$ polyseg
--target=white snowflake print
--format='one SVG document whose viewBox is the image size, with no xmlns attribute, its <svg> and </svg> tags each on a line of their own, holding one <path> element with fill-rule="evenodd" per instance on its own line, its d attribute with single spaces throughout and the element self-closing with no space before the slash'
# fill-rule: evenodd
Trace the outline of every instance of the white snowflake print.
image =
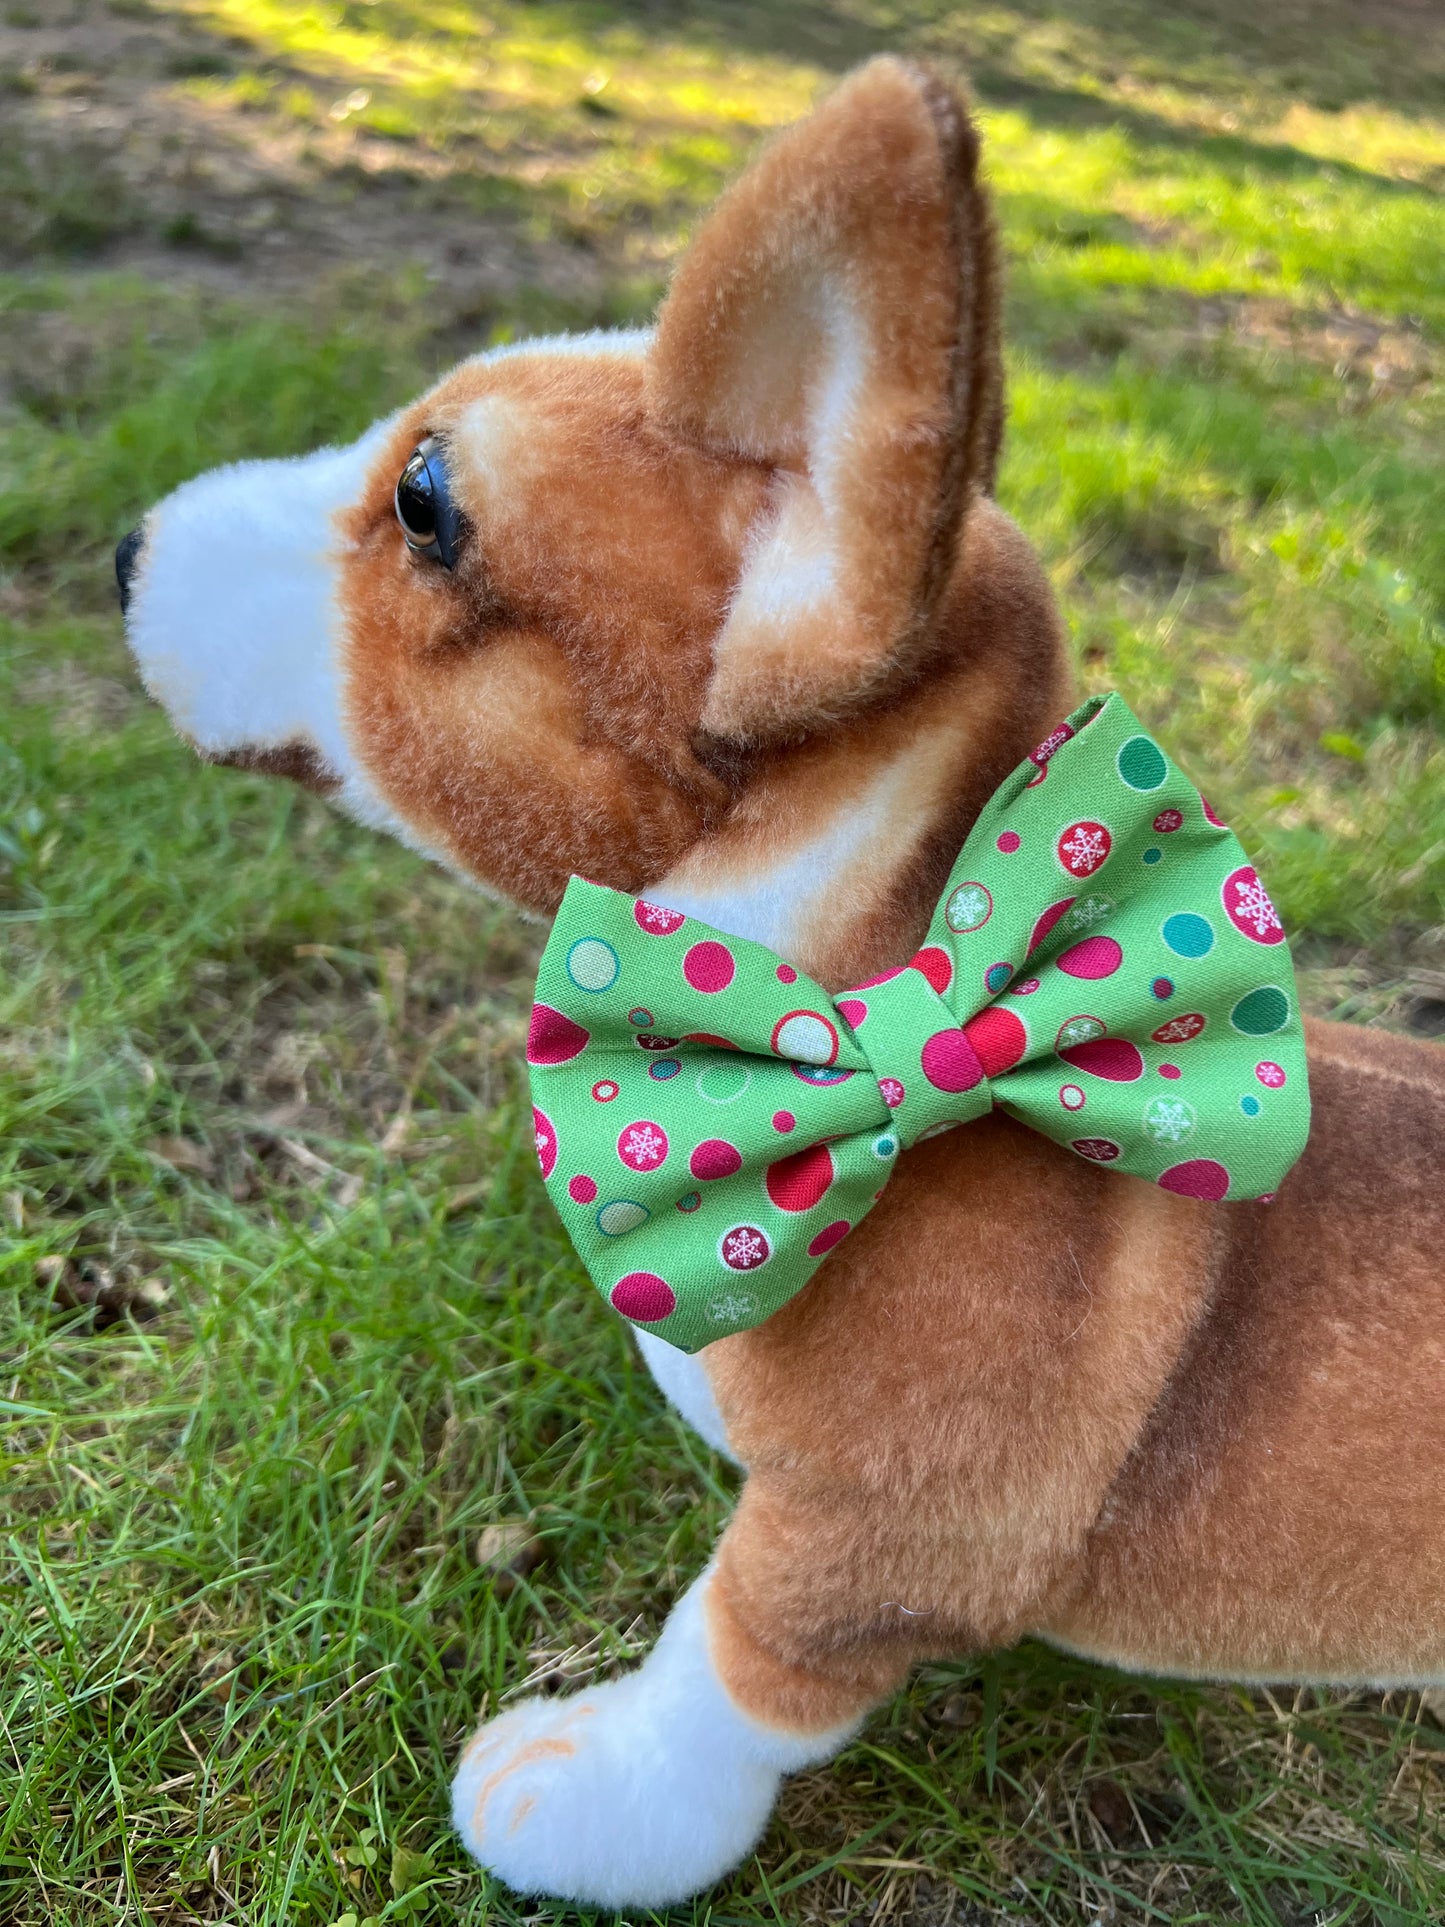
<svg viewBox="0 0 1445 1927">
<path fill-rule="evenodd" d="M 722 1235 L 719 1250 L 724 1263 L 734 1270 L 747 1271 L 760 1267 L 770 1256 L 770 1245 L 764 1233 L 755 1226 L 739 1225 Z"/>
<path fill-rule="evenodd" d="M 1090 895 L 1080 898 L 1067 914 L 1066 927 L 1070 930 L 1090 929 L 1111 915 L 1115 907 L 1113 901 L 1103 897 Z"/>
<path fill-rule="evenodd" d="M 959 886 L 950 897 L 946 908 L 945 919 L 951 929 L 960 933 L 968 933 L 984 924 L 991 914 L 993 906 L 991 894 L 984 886 L 976 883 L 966 883 Z"/>
<path fill-rule="evenodd" d="M 1273 1089 L 1278 1089 L 1287 1082 L 1287 1076 L 1283 1067 L 1274 1061 L 1266 1060 L 1256 1065 L 1256 1075 L 1259 1081 L 1267 1087 Z"/>
<path fill-rule="evenodd" d="M 1060 848 L 1067 860 L 1067 866 L 1073 874 L 1083 876 L 1091 874 L 1101 866 L 1109 855 L 1111 840 L 1107 831 L 1100 825 L 1081 823 L 1074 826 L 1061 841 Z"/>
<path fill-rule="evenodd" d="M 1151 1101 L 1144 1113 L 1143 1127 L 1147 1136 L 1157 1143 L 1176 1145 L 1184 1141 L 1194 1133 L 1196 1120 L 1193 1108 L 1183 1100 L 1160 1097 Z"/>
<path fill-rule="evenodd" d="M 1203 1027 L 1198 1017 L 1192 1014 L 1174 1019 L 1156 1029 L 1153 1033 L 1154 1039 L 1161 1043 L 1174 1043 L 1192 1040 Z"/>
<path fill-rule="evenodd" d="M 1100 1020 L 1086 1015 L 1069 1019 L 1061 1026 L 1056 1043 L 1056 1049 L 1066 1049 L 1091 1041 L 1104 1035 L 1105 1027 Z"/>
<path fill-rule="evenodd" d="M 1282 931 L 1282 923 L 1262 882 L 1251 869 L 1234 875 L 1229 879 L 1234 895 L 1234 903 L 1230 906 L 1235 922 L 1248 925 L 1258 939 L 1269 939 L 1275 931 Z"/>
<path fill-rule="evenodd" d="M 633 1170 L 644 1171 L 657 1168 L 667 1156 L 668 1142 L 666 1135 L 659 1127 L 648 1121 L 638 1121 L 626 1127 L 618 1139 L 618 1154 L 623 1163 Z"/>
<path fill-rule="evenodd" d="M 721 1324 L 737 1325 L 751 1318 L 756 1312 L 756 1299 L 749 1294 L 727 1293 L 710 1301 L 707 1309 L 709 1320 Z"/>
<path fill-rule="evenodd" d="M 547 1155 L 552 1143 L 550 1132 L 544 1128 L 538 1128 L 534 1134 L 534 1140 L 536 1152 L 539 1162 L 545 1164 Z"/>
</svg>

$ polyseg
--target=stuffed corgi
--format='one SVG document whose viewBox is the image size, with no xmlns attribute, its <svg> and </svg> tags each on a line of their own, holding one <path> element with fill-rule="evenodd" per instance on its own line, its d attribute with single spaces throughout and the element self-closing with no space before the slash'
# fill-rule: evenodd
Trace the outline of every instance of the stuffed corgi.
<svg viewBox="0 0 1445 1927">
<path fill-rule="evenodd" d="M 961 846 L 1075 701 L 1059 618 L 1041 564 L 992 495 L 1004 419 L 997 248 L 972 121 L 954 88 L 914 64 L 878 59 L 766 148 L 699 229 L 652 330 L 522 342 L 473 358 L 350 447 L 205 473 L 156 506 L 117 554 L 130 643 L 146 685 L 204 759 L 293 777 L 538 918 L 554 916 L 574 878 L 769 954 L 833 998 L 916 960 Z M 452 1812 L 469 1851 L 513 1889 L 604 1906 L 663 1907 L 735 1868 L 765 1828 L 783 1775 L 833 1756 L 916 1664 L 1036 1637 L 1115 1666 L 1200 1678 L 1421 1685 L 1445 1679 L 1445 1052 L 1373 1030 L 1308 1024 L 1309 1142 L 1270 1202 L 1116 1170 L 995 1106 L 904 1148 L 875 1202 L 769 1316 L 688 1350 L 665 1342 L 638 1297 L 639 1344 L 665 1396 L 747 1476 L 732 1522 L 638 1671 L 566 1698 L 526 1699 L 480 1727 L 457 1766 Z"/>
</svg>

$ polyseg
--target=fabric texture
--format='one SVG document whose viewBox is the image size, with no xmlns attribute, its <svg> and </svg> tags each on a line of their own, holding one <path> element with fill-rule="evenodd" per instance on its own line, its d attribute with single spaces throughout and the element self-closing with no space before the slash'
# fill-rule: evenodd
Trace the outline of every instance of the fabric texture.
<svg viewBox="0 0 1445 1927">
<path fill-rule="evenodd" d="M 549 1192 L 597 1287 L 620 1314 L 687 1352 L 764 1320 L 795 1294 L 876 1201 L 902 1149 L 999 1108 L 1082 1157 L 1198 1200 L 1268 1198 L 1304 1148 L 1310 1119 L 1306 1064 L 1292 964 L 1279 916 L 1237 840 L 1114 693 L 1083 704 L 996 791 L 964 844 L 920 950 L 910 963 L 834 996 L 764 946 L 720 932 L 665 906 L 573 878 L 542 959 L 528 1042 L 537 1153 Z"/>
</svg>

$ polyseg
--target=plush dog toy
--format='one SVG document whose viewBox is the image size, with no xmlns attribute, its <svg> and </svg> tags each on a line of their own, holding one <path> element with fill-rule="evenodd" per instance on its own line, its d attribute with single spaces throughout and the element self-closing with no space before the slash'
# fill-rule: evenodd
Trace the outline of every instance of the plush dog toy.
<svg viewBox="0 0 1445 1927">
<path fill-rule="evenodd" d="M 1271 1202 L 1240 1201 L 1228 1150 L 1194 1155 L 1189 1052 L 1228 1045 L 1250 1059 L 1206 1058 L 1243 1093 L 1229 1142 L 1289 1097 L 1274 1154 L 1287 1167 L 1304 1133 L 1291 981 L 1264 893 L 1222 831 L 1189 814 L 1198 797 L 1119 706 L 1075 716 L 1061 631 L 1041 566 L 990 495 L 1003 422 L 995 242 L 969 118 L 951 89 L 915 66 L 878 60 L 765 150 L 695 237 L 653 331 L 523 343 L 473 359 L 350 448 L 204 474 L 155 508 L 118 554 L 131 642 L 147 685 L 206 759 L 293 776 L 536 915 L 591 887 L 533 1029 L 535 1074 L 571 1077 L 537 1133 L 560 1207 L 667 1394 L 705 1437 L 748 1469 L 736 1516 L 638 1672 L 566 1699 L 524 1701 L 480 1729 L 460 1761 L 454 1818 L 471 1852 L 514 1887 L 606 1905 L 665 1905 L 724 1875 L 758 1840 L 784 1773 L 830 1757 L 917 1661 L 1038 1637 L 1116 1665 L 1191 1676 L 1407 1684 L 1445 1681 L 1445 1054 L 1367 1029 L 1309 1027 L 1310 1141 Z M 1188 909 L 1273 997 L 1219 981 L 1209 1010 L 1185 997 L 1204 937 L 1176 926 L 1175 967 L 1129 993 L 1157 997 L 1154 1032 L 1112 1029 L 1113 946 L 1167 941 L 1163 898 L 1119 904 L 1119 925 L 1064 927 L 1078 905 L 1130 892 L 1173 834 L 1227 864 L 1236 896 Z M 792 1078 L 750 1122 L 786 1150 L 739 1146 L 700 1093 L 665 1117 L 632 1108 L 568 1163 L 570 1122 L 624 1081 L 588 1067 L 587 998 L 608 999 L 605 1057 L 644 1081 L 662 1062 Z M 720 1002 L 730 966 L 756 993 L 723 1023 L 621 1004 L 613 977 L 654 942 L 675 960 L 652 984 Z M 1078 780 L 1111 783 L 1033 879 L 1059 929 L 1010 924 L 1006 864 L 1025 859 Z M 713 1295 L 707 1267 L 729 1260 L 698 1211 L 771 1240 L 796 1218 L 787 1289 L 769 1294 L 759 1246 L 734 1240 L 736 1291 Z M 902 1026 L 894 1083 L 942 1069 L 892 1146 L 870 998 Z M 712 1201 L 744 1156 L 793 1162 L 747 1226 Z M 1041 1038 L 1028 1010 L 1071 979 L 1078 1025 Z M 668 1278 L 674 1234 L 689 1278 L 687 1350 L 658 1335 L 685 1297 Z M 609 1271 L 612 1233 L 648 1238 L 645 1262 Z M 1124 1091 L 1128 1145 L 1090 1125 Z M 846 1210 L 824 1201 L 823 1158 L 849 1172 Z M 632 948 L 590 920 L 621 905 Z M 691 1133 L 666 1175 L 659 1140 Z M 872 1144 L 877 1183 L 854 1182 Z"/>
</svg>

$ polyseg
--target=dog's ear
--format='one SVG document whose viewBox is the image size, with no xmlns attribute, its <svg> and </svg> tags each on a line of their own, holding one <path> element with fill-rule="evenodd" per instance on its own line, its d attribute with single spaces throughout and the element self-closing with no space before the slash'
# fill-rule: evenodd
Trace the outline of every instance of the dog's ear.
<svg viewBox="0 0 1445 1927">
<path fill-rule="evenodd" d="M 741 742 L 778 741 L 845 714 L 908 673 L 927 646 L 929 616 L 946 581 L 970 493 L 991 488 L 1003 418 L 995 241 L 989 209 L 976 175 L 979 141 L 956 92 L 925 69 L 886 57 L 852 75 L 811 117 L 777 137 L 712 212 L 686 254 L 662 311 L 647 370 L 649 411 L 665 431 L 772 470 L 770 514 L 754 531 L 718 642 L 702 722 L 707 733 Z"/>
</svg>

